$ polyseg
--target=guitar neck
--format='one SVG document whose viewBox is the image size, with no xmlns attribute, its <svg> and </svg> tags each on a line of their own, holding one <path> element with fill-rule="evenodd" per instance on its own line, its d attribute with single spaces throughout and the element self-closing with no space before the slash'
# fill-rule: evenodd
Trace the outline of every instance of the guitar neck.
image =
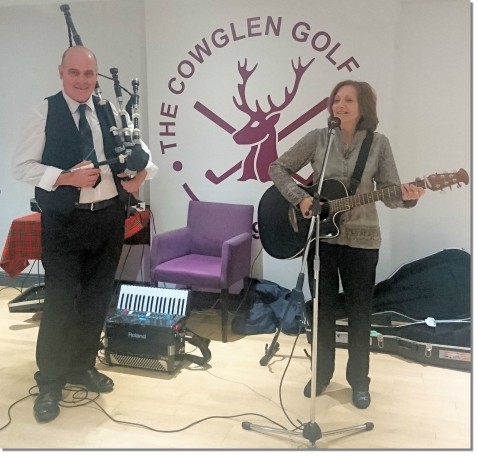
<svg viewBox="0 0 478 456">
<path fill-rule="evenodd" d="M 332 212 L 340 212 L 352 209 L 359 206 L 379 201 L 392 201 L 400 199 L 402 194 L 401 185 L 396 185 L 388 187 L 368 193 L 362 194 L 357 194 L 350 196 L 329 201 L 330 207 Z M 427 188 L 425 180 L 418 180 L 408 183 L 423 188 Z"/>
</svg>

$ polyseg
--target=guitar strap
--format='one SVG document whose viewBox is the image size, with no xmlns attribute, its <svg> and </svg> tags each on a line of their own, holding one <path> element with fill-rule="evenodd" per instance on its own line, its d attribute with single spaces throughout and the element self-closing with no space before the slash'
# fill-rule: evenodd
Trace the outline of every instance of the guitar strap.
<svg viewBox="0 0 478 456">
<path fill-rule="evenodd" d="M 368 155 L 373 139 L 373 132 L 367 131 L 366 137 L 362 143 L 358 158 L 355 167 L 354 171 L 352 175 L 350 185 L 348 190 L 350 195 L 354 194 L 357 188 L 360 183 L 362 175 L 364 170 Z"/>
</svg>

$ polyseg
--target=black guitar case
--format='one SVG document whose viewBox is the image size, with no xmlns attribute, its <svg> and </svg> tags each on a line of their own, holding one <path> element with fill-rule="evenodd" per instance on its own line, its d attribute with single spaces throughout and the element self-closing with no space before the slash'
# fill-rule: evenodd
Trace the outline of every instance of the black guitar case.
<svg viewBox="0 0 478 456">
<path fill-rule="evenodd" d="M 377 284 L 374 293 L 371 336 L 370 343 L 372 351 L 392 353 L 426 364 L 465 370 L 471 369 L 471 259 L 469 253 L 459 249 L 446 249 L 404 265 L 387 279 Z M 348 325 L 345 307 L 340 306 L 337 313 L 336 343 L 338 347 L 346 347 L 348 338 Z M 340 298 L 344 302 L 344 297 L 341 293 Z M 311 313 L 309 309 L 308 314 L 309 322 Z"/>
</svg>

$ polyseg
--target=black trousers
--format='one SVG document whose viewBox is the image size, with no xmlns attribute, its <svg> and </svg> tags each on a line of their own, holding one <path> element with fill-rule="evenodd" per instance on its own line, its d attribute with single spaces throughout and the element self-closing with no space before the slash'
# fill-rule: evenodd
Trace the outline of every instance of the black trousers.
<svg viewBox="0 0 478 456">
<path fill-rule="evenodd" d="M 37 341 L 36 358 L 39 371 L 34 375 L 40 390 L 61 388 L 65 384 L 67 375 L 72 372 L 85 370 L 95 365 L 103 325 L 112 298 L 115 275 L 124 242 L 125 205 L 118 200 L 116 204 L 95 212 L 76 209 L 68 214 L 42 212 L 42 261 L 45 272 L 45 302 Z"/>
<path fill-rule="evenodd" d="M 379 253 L 377 249 L 359 249 L 346 246 L 319 242 L 319 279 L 317 353 L 317 383 L 328 384 L 334 373 L 335 363 L 336 311 L 339 305 L 339 276 L 342 284 L 345 300 L 345 308 L 348 320 L 348 359 L 346 371 L 346 378 L 352 389 L 359 391 L 368 391 L 370 380 L 369 375 L 370 339 L 372 304 Z M 315 244 L 311 244 L 307 260 L 309 283 L 312 297 L 315 297 L 314 273 Z"/>
</svg>

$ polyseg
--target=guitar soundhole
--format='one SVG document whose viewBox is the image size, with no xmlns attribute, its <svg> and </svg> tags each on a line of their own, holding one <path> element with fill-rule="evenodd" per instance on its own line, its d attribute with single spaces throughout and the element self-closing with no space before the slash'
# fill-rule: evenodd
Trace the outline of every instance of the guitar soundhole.
<svg viewBox="0 0 478 456">
<path fill-rule="evenodd" d="M 328 200 L 322 199 L 321 200 L 321 209 L 320 218 L 321 220 L 325 220 L 329 216 L 330 212 L 330 205 Z"/>
</svg>

